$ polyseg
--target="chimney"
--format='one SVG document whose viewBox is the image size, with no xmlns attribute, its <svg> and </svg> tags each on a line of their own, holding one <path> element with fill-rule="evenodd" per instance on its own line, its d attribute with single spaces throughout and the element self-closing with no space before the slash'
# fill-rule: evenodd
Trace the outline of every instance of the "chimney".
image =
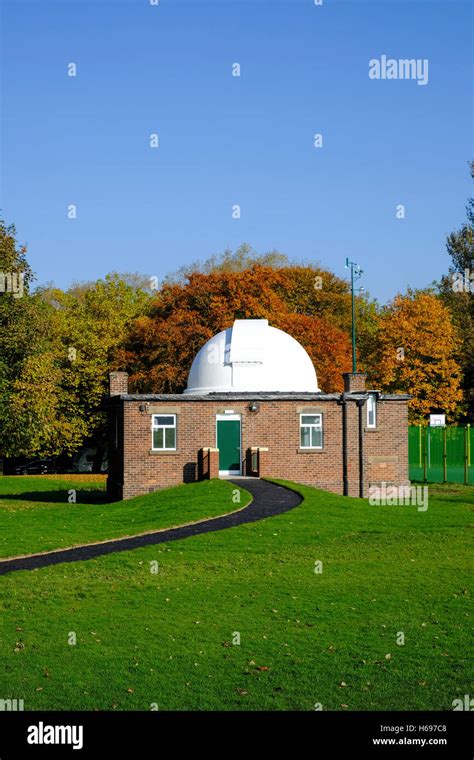
<svg viewBox="0 0 474 760">
<path fill-rule="evenodd" d="M 344 393 L 365 392 L 366 388 L 366 373 L 343 373 L 344 387 Z"/>
<path fill-rule="evenodd" d="M 115 396 L 128 393 L 128 373 L 121 371 L 113 372 L 109 373 L 109 378 L 110 396 Z"/>
</svg>

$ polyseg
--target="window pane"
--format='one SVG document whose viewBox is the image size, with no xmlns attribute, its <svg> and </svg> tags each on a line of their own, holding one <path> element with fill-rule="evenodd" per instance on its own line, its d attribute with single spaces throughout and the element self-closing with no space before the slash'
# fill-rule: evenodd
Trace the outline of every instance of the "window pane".
<svg viewBox="0 0 474 760">
<path fill-rule="evenodd" d="M 163 448 L 163 429 L 155 429 L 153 432 L 153 448 L 158 449 Z"/>
<path fill-rule="evenodd" d="M 301 418 L 301 424 L 303 425 L 318 424 L 320 423 L 320 415 L 302 415 Z"/>
<path fill-rule="evenodd" d="M 311 429 L 312 433 L 311 438 L 311 445 L 314 447 L 321 448 L 322 444 L 322 431 L 320 428 L 312 427 Z"/>
<path fill-rule="evenodd" d="M 175 448 L 175 429 L 174 427 L 172 428 L 166 428 L 164 429 L 165 435 L 165 448 Z"/>
<path fill-rule="evenodd" d="M 162 415 L 155 417 L 155 425 L 159 426 L 163 425 L 170 426 L 174 426 L 174 419 L 175 421 L 174 415 L 172 415 L 160 416 Z"/>
<path fill-rule="evenodd" d="M 304 447 L 308 447 L 311 445 L 310 442 L 310 428 L 308 427 L 301 427 L 301 446 Z"/>
<path fill-rule="evenodd" d="M 376 400 L 373 395 L 369 395 L 367 402 L 367 425 L 370 427 L 376 427 Z"/>
</svg>

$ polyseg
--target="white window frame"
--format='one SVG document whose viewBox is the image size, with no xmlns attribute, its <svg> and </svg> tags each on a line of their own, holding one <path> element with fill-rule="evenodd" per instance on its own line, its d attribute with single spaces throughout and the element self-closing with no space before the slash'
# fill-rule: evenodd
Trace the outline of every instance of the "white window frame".
<svg viewBox="0 0 474 760">
<path fill-rule="evenodd" d="M 367 401 L 367 412 L 366 423 L 367 429 L 376 429 L 377 425 L 377 393 L 369 393 Z M 372 410 L 373 412 L 373 423 L 370 422 L 370 416 Z"/>
<path fill-rule="evenodd" d="M 319 450 L 323 449 L 324 444 L 323 413 L 302 412 L 299 416 L 299 448 L 306 450 Z M 311 445 L 309 446 L 303 446 L 301 442 L 301 431 L 303 427 L 315 428 L 321 431 L 321 446 L 315 446 Z M 318 426 L 318 423 L 311 423 L 307 424 L 303 423 L 303 417 L 308 417 L 306 416 L 319 417 L 320 422 Z M 310 441 L 312 437 L 310 433 Z"/>
<path fill-rule="evenodd" d="M 151 426 L 152 444 L 152 451 L 177 451 L 177 415 L 164 412 L 160 413 L 152 414 Z M 163 447 L 155 447 L 154 442 L 154 434 L 155 430 L 160 429 L 170 429 L 170 428 L 175 430 L 175 443 L 174 447 L 166 447 L 165 434 L 163 436 Z M 159 417 L 166 417 L 173 418 L 173 424 L 165 424 L 155 425 L 155 420 Z"/>
</svg>

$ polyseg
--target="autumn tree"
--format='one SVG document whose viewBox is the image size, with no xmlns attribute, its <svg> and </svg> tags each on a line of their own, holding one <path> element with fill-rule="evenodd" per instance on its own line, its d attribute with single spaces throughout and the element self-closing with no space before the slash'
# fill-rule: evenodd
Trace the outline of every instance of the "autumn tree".
<svg viewBox="0 0 474 760">
<path fill-rule="evenodd" d="M 380 327 L 374 349 L 374 358 L 372 375 L 373 385 L 388 393 L 403 392 L 412 394 L 414 398 L 410 403 L 410 420 L 415 423 L 425 423 L 428 413 L 437 411 L 446 413 L 448 421 L 455 421 L 460 412 L 463 394 L 461 388 L 461 370 L 455 359 L 458 349 L 458 339 L 448 310 L 432 291 L 409 291 L 407 295 L 398 295 L 384 311 L 380 320 Z"/>
<path fill-rule="evenodd" d="M 279 269 L 280 280 L 276 285 L 276 290 L 284 302 L 287 309 L 292 313 L 318 317 L 349 335 L 351 331 L 351 295 L 348 282 L 318 265 L 300 265 L 284 266 Z M 373 340 L 379 326 L 379 308 L 377 303 L 365 293 L 355 295 L 355 304 L 357 328 L 357 353 L 359 365 L 366 369 L 372 357 Z"/>
<path fill-rule="evenodd" d="M 203 260 L 195 260 L 190 264 L 184 265 L 174 272 L 169 273 L 164 280 L 168 284 L 186 284 L 192 274 L 238 273 L 250 269 L 256 265 L 273 269 L 290 266 L 291 262 L 286 254 L 273 250 L 260 254 L 255 251 L 249 244 L 243 243 L 234 251 L 226 248 L 222 253 L 213 255 Z"/>
<path fill-rule="evenodd" d="M 322 317 L 291 313 L 276 315 L 272 325 L 288 333 L 303 346 L 311 358 L 316 369 L 319 387 L 325 392 L 332 392 L 343 391 L 343 381 L 342 374 L 351 371 L 352 364 L 351 357 L 351 345 L 348 335 L 339 328 L 327 322 Z"/>
<path fill-rule="evenodd" d="M 316 367 L 321 387 L 328 392 L 342 388 L 341 371 L 350 370 L 350 342 L 346 333 L 335 325 L 319 316 L 294 313 L 285 301 L 285 290 L 288 284 L 288 273 L 283 269 L 254 264 L 243 271 L 201 273 L 197 272 L 190 274 L 186 282 L 165 284 L 154 300 L 150 313 L 136 321 L 124 350 L 120 354 L 122 365 L 128 367 L 131 373 L 131 386 L 142 392 L 181 392 L 186 386 L 187 376 L 194 356 L 206 341 L 216 333 L 231 326 L 235 318 L 266 318 L 274 326 L 279 327 L 295 337 L 306 348 Z"/>
<path fill-rule="evenodd" d="M 272 278 L 272 286 L 283 301 L 286 309 L 292 313 L 319 317 L 348 333 L 351 331 L 351 295 L 348 281 L 336 275 L 315 262 L 296 262 L 280 251 L 272 250 L 259 254 L 249 244 L 243 244 L 234 251 L 227 248 L 224 252 L 182 267 L 166 277 L 164 283 L 186 285 L 192 276 L 197 274 L 216 275 L 247 272 L 255 266 L 277 271 L 279 276 Z M 363 363 L 370 358 L 372 350 L 372 338 L 378 326 L 378 304 L 365 293 L 356 295 L 357 337 L 357 347 L 359 360 Z"/>
<path fill-rule="evenodd" d="M 451 313 L 452 319 L 460 339 L 458 358 L 463 374 L 462 386 L 466 405 L 466 419 L 473 419 L 474 415 L 474 198 L 469 198 L 466 208 L 467 219 L 461 227 L 448 236 L 446 247 L 451 260 L 449 274 L 443 277 L 439 286 L 440 297 Z M 474 180 L 474 162 L 470 162 L 471 176 Z"/>
</svg>

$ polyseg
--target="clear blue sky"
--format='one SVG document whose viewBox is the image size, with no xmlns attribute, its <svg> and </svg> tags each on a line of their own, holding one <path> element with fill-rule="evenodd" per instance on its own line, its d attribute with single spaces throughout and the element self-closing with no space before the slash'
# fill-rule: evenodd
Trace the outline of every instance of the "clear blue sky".
<svg viewBox="0 0 474 760">
<path fill-rule="evenodd" d="M 3 0 L 3 44 L 2 215 L 7 222 L 15 221 L 20 241 L 28 243 L 30 260 L 40 282 L 51 281 L 65 288 L 74 280 L 93 279 L 112 271 L 137 271 L 160 277 L 182 265 L 248 242 L 260 252 L 275 248 L 294 258 L 318 261 L 343 276 L 346 254 L 365 268 L 364 285 L 382 302 L 408 286 L 424 286 L 446 271 L 445 235 L 464 220 L 464 204 L 471 191 L 467 163 L 472 153 L 472 5 L 460 0 L 349 0 L 325 0 L 320 8 L 311 0 L 161 0 L 157 8 L 145 0 Z M 429 59 L 429 83 L 423 87 L 412 81 L 368 79 L 369 59 L 381 57 Z M 149 135 L 159 133 L 159 149 L 149 148 Z M 313 134 L 323 133 L 323 149 L 313 147 Z M 68 204 L 77 205 L 77 220 L 67 219 Z M 232 219 L 231 205 L 241 204 L 241 220 Z M 77 63 L 77 78 L 66 76 L 69 62 Z M 405 204 L 406 219 L 396 219 L 396 205 Z M 241 78 L 231 76 L 234 62 L 241 63 Z"/>
</svg>

